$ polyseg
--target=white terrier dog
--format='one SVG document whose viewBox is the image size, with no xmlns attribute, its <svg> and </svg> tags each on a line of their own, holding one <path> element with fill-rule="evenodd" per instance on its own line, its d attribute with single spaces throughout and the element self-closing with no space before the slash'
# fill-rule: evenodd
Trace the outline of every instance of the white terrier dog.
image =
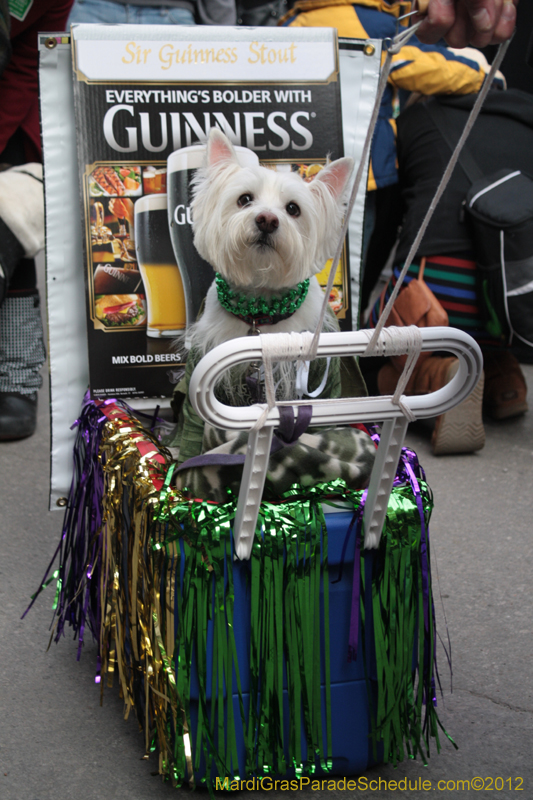
<svg viewBox="0 0 533 800">
<path fill-rule="evenodd" d="M 201 356 L 221 342 L 253 332 L 269 332 L 314 331 L 319 318 L 324 296 L 315 276 L 333 254 L 342 223 L 344 193 L 353 168 L 352 158 L 342 158 L 324 167 L 309 184 L 293 172 L 282 173 L 261 166 L 241 168 L 228 138 L 217 129 L 211 129 L 207 144 L 207 164 L 195 175 L 192 207 L 194 243 L 201 256 L 213 266 L 219 276 L 208 291 L 204 313 L 188 332 L 192 349 Z M 325 329 L 335 331 L 338 327 L 332 312 L 326 316 Z M 285 397 L 291 388 L 286 375 L 281 375 L 280 393 Z M 277 298 L 280 302 L 279 313 L 264 312 Z M 263 314 L 252 302 L 259 297 L 263 300 Z M 234 377 L 225 388 L 235 387 Z M 292 289 L 294 300 L 286 299 Z"/>
<path fill-rule="evenodd" d="M 223 455 L 241 455 L 246 452 L 248 432 L 223 431 L 203 423 L 194 410 L 188 394 L 189 380 L 195 365 L 206 352 L 222 342 L 251 333 L 316 331 L 325 295 L 315 277 L 336 248 L 343 212 L 343 197 L 353 166 L 352 159 L 342 158 L 324 167 L 309 184 L 293 172 L 282 173 L 262 167 L 240 167 L 230 141 L 218 130 L 211 130 L 207 145 L 207 164 L 195 176 L 192 206 L 194 242 L 199 252 L 219 273 L 207 294 L 204 313 L 187 333 L 192 345 L 184 378 L 176 389 L 174 409 L 180 413 L 174 446 L 179 447 L 176 485 L 199 497 L 220 502 L 227 498 L 227 488 L 238 491 L 242 468 L 209 459 Z M 271 452 L 267 477 L 268 489 L 280 495 L 296 483 L 306 486 L 340 477 L 353 489 L 366 487 L 376 452 L 372 440 L 365 432 L 349 427 L 302 433 L 284 443 L 292 445 Z M 336 397 L 342 394 L 341 365 L 340 358 L 313 360 L 308 368 L 281 360 L 272 370 L 278 401 L 305 397 Z M 245 405 L 262 401 L 260 363 L 239 365 L 226 372 L 216 387 L 220 400 L 231 405 Z M 350 390 L 366 392 L 354 358 L 352 367 L 344 367 L 354 377 Z M 339 329 L 334 315 L 329 309 L 323 326 L 326 331 Z"/>
</svg>

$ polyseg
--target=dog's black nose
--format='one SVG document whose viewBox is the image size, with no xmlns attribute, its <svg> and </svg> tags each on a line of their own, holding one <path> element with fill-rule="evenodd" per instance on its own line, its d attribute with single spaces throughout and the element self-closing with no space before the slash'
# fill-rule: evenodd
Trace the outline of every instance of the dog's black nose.
<svg viewBox="0 0 533 800">
<path fill-rule="evenodd" d="M 264 233 L 271 233 L 279 227 L 279 220 L 275 214 L 268 212 L 262 212 L 257 216 L 255 220 L 256 224 L 260 231 Z"/>
</svg>

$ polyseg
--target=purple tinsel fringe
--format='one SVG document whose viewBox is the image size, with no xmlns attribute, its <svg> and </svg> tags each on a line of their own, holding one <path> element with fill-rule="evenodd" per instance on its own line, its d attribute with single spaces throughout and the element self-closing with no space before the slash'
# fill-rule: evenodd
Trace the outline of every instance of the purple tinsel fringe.
<svg viewBox="0 0 533 800">
<path fill-rule="evenodd" d="M 77 658 L 80 659 L 86 625 L 98 642 L 102 613 L 99 589 L 101 562 L 99 556 L 102 547 L 101 536 L 103 485 L 103 472 L 98 456 L 105 417 L 86 393 L 81 414 L 72 427 L 78 428 L 73 453 L 73 476 L 60 541 L 39 588 L 23 617 L 27 614 L 44 587 L 50 582 L 48 578 L 55 560 L 59 555 L 58 582 L 53 627 L 53 638 L 57 642 L 65 632 L 65 624 L 70 625 L 78 642 Z"/>
</svg>

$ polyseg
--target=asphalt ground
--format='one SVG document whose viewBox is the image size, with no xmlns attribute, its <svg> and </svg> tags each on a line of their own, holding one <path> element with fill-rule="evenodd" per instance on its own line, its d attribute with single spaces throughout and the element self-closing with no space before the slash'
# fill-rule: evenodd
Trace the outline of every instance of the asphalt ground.
<svg viewBox="0 0 533 800">
<path fill-rule="evenodd" d="M 418 798 L 441 795 L 452 798 L 533 798 L 533 677 L 531 667 L 533 652 L 532 524 L 531 503 L 533 468 L 533 412 L 504 423 L 486 422 L 487 443 L 483 450 L 473 455 L 432 457 L 427 432 L 419 427 L 409 431 L 407 443 L 417 451 L 435 495 L 435 508 L 430 528 L 439 630 L 444 639 L 449 631 L 453 662 L 453 686 L 442 650 L 439 659 L 444 695 L 439 700 L 440 719 L 459 747 L 457 752 L 444 736 L 441 753 L 432 752 L 428 767 L 409 759 L 396 767 L 380 765 L 365 772 L 360 790 L 302 790 L 307 797 Z M 143 760 L 143 738 L 134 720 L 124 721 L 118 690 L 106 690 L 103 707 L 94 678 L 96 646 L 87 641 L 81 661 L 76 661 L 76 642 L 67 638 L 47 651 L 53 589 L 43 594 L 24 621 L 20 618 L 38 584 L 60 537 L 61 512 L 48 512 L 49 448 L 48 393 L 46 381 L 39 398 L 38 433 L 25 441 L 0 443 L 0 609 L 0 800 L 171 800 L 177 792 L 155 775 L 157 763 Z M 267 793 L 279 800 L 303 792 L 274 790 Z M 533 399 L 533 366 L 523 366 Z M 242 791 L 241 797 L 260 796 L 258 791 Z"/>
</svg>

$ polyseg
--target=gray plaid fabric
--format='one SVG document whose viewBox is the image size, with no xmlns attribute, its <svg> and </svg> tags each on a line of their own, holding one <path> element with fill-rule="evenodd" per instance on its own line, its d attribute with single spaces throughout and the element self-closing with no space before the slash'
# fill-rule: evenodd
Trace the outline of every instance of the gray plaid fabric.
<svg viewBox="0 0 533 800">
<path fill-rule="evenodd" d="M 42 384 L 40 370 L 46 358 L 43 336 L 43 330 L 38 295 L 29 296 L 7 296 L 0 309 L 0 392 L 18 393 L 33 397 Z"/>
</svg>

